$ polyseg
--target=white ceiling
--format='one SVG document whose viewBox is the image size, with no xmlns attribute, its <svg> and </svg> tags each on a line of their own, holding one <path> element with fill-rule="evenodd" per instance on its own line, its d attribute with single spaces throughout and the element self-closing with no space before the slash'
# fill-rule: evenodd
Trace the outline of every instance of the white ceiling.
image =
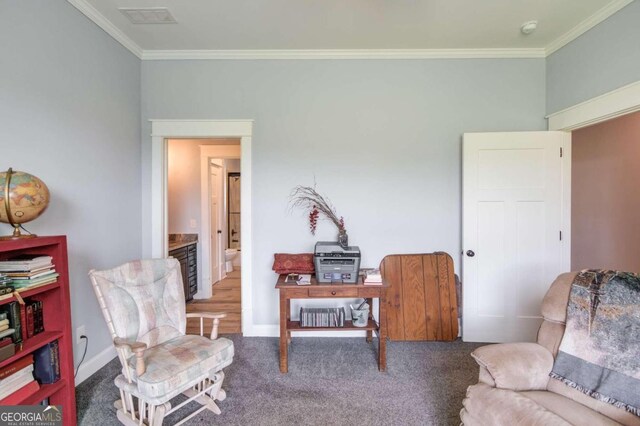
<svg viewBox="0 0 640 426">
<path fill-rule="evenodd" d="M 311 50 L 358 50 L 509 49 L 535 49 L 548 53 L 579 35 L 633 0 L 182 0 L 68 0 L 139 56 L 153 50 L 174 51 L 197 50 L 210 51 Z M 176 20 L 176 24 L 134 25 L 119 11 L 118 7 L 167 7 Z M 528 20 L 538 20 L 538 30 L 527 37 L 520 32 L 520 26 Z"/>
</svg>

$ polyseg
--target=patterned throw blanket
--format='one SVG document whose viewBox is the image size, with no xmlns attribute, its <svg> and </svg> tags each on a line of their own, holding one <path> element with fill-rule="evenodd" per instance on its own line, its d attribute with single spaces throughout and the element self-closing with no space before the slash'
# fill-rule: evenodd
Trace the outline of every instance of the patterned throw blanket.
<svg viewBox="0 0 640 426">
<path fill-rule="evenodd" d="M 572 284 L 567 311 L 566 329 L 550 376 L 592 397 L 625 409 L 634 414 L 640 416 L 640 276 L 630 273 L 602 270 L 586 270 L 579 273 Z"/>
</svg>

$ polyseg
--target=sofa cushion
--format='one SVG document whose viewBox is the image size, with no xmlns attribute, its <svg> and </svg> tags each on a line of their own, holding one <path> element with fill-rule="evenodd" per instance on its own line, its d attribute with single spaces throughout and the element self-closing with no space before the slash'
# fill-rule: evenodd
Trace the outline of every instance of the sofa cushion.
<svg viewBox="0 0 640 426">
<path fill-rule="evenodd" d="M 558 380 L 551 378 L 548 385 L 548 390 L 553 393 L 563 396 L 602 414 L 626 426 L 640 426 L 640 417 L 637 416 L 623 409 L 607 403 L 595 399 L 573 388 Z"/>
<path fill-rule="evenodd" d="M 497 426 L 510 426 L 514 425 L 525 426 L 570 426 L 570 424 L 561 417 L 538 404 L 531 399 L 526 397 L 515 391 L 494 388 L 484 384 L 479 384 L 468 387 L 467 396 L 463 402 L 463 408 L 460 414 L 463 424 L 469 426 L 484 426 L 488 425 Z"/>
<path fill-rule="evenodd" d="M 136 357 L 129 358 L 129 365 L 133 373 L 133 378 L 137 385 L 140 392 L 150 397 L 158 397 L 192 382 L 200 377 L 207 377 L 212 371 L 216 372 L 230 364 L 234 355 L 234 349 L 233 342 L 225 338 L 219 338 L 215 340 L 196 335 L 184 335 L 145 350 L 144 358 L 147 368 L 144 374 L 138 377 L 135 372 Z"/>
<path fill-rule="evenodd" d="M 534 401 L 541 406 L 563 418 L 568 422 L 574 425 L 593 425 L 610 426 L 619 425 L 619 423 L 585 406 L 565 397 L 551 392 L 543 391 L 528 391 L 520 393 Z"/>
<path fill-rule="evenodd" d="M 489 372 L 498 388 L 517 390 L 546 390 L 550 372 L 553 365 L 553 355 L 544 347 L 535 343 L 507 343 L 484 346 L 477 349 L 471 354 L 476 361 Z"/>
</svg>

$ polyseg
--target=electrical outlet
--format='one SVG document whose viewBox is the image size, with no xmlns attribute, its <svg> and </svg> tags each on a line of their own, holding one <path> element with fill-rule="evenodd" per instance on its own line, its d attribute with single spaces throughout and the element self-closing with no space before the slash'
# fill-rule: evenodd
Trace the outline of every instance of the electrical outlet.
<svg viewBox="0 0 640 426">
<path fill-rule="evenodd" d="M 86 329 L 84 325 L 77 327 L 76 332 L 76 343 L 77 345 L 81 344 L 83 339 L 81 339 L 81 336 L 86 336 Z"/>
<path fill-rule="evenodd" d="M 191 219 L 190 222 L 190 227 L 193 229 L 197 228 L 197 223 L 195 219 Z"/>
</svg>

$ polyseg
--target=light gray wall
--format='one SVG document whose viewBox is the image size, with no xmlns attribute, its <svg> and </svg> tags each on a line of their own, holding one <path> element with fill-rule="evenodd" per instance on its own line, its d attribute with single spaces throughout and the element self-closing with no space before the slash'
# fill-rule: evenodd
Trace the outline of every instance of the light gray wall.
<svg viewBox="0 0 640 426">
<path fill-rule="evenodd" d="M 51 192 L 50 206 L 43 216 L 25 225 L 30 230 L 41 235 L 67 234 L 68 240 L 73 329 L 84 324 L 90 340 L 86 361 L 112 344 L 87 275 L 90 268 L 108 268 L 141 256 L 140 209 L 140 61 L 65 1 L 42 1 L 0 1 L 0 51 L 2 55 L 0 72 L 0 169 L 11 167 L 34 174 L 47 184 Z M 83 348 L 74 344 L 76 365 Z M 7 234 L 10 230 L 8 225 L 0 224 L 0 234 Z"/>
<path fill-rule="evenodd" d="M 167 184 L 168 230 L 169 234 L 176 233 L 199 233 L 201 228 L 201 194 L 200 145 L 190 140 L 169 140 L 168 145 L 168 167 Z M 195 221 L 195 228 L 191 228 L 190 223 L 191 219 Z"/>
<path fill-rule="evenodd" d="M 547 113 L 553 113 L 626 85 L 640 80 L 640 1 L 635 1 L 630 4 L 581 36 L 548 57 L 546 62 L 547 82 L 546 90 L 547 98 Z"/>
<path fill-rule="evenodd" d="M 394 253 L 445 251 L 452 254 L 459 270 L 461 203 L 461 137 L 464 132 L 535 130 L 545 129 L 545 67 L 543 58 L 522 60 L 270 61 L 147 61 L 142 63 L 143 193 L 148 195 L 150 146 L 148 119 L 254 119 L 253 156 L 253 280 L 254 320 L 255 324 L 277 324 L 278 303 L 271 266 L 274 252 L 311 252 L 316 240 L 334 240 L 337 232 L 329 223 L 321 222 L 315 237 L 309 233 L 305 211 L 288 211 L 288 194 L 295 185 L 317 182 L 319 190 L 328 196 L 345 219 L 351 243 L 361 246 L 364 266 L 377 266 L 384 255 Z M 143 218 L 149 213 L 149 199 L 146 195 L 143 201 Z"/>
</svg>

